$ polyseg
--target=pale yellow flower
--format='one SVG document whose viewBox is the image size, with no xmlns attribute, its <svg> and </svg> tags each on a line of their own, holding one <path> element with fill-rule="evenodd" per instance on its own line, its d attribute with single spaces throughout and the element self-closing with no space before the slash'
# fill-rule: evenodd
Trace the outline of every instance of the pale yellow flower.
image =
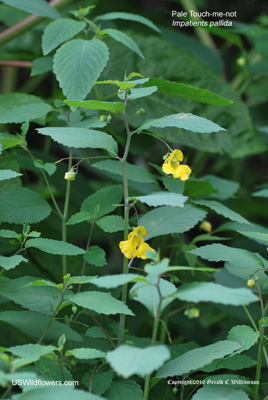
<svg viewBox="0 0 268 400">
<path fill-rule="evenodd" d="M 125 256 L 126 258 L 130 259 L 133 257 L 141 258 L 143 259 L 147 259 L 146 255 L 146 251 L 155 251 L 148 244 L 144 242 L 144 238 L 147 234 L 147 233 L 146 229 L 142 226 L 137 226 L 139 227 L 134 228 L 132 232 L 128 234 L 128 240 L 119 242 L 119 246 L 121 251 Z"/>
<path fill-rule="evenodd" d="M 179 178 L 183 181 L 186 181 L 189 177 L 192 171 L 188 165 L 182 165 L 180 164 L 183 159 L 183 154 L 180 150 L 176 149 L 177 150 L 174 150 L 164 162 L 162 166 L 162 169 L 164 173 L 168 174 L 172 174 L 174 178 Z"/>
</svg>

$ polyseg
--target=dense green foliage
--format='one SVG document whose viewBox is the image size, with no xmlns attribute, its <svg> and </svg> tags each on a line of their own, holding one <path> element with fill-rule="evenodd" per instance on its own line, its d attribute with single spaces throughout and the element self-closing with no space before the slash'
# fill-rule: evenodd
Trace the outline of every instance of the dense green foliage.
<svg viewBox="0 0 268 400">
<path fill-rule="evenodd" d="M 268 79 L 267 17 L 262 16 L 256 24 L 235 24 L 232 30 L 224 29 L 204 31 L 200 41 L 176 29 L 161 28 L 141 14 L 112 10 L 103 14 L 103 0 L 90 7 L 87 1 L 57 0 L 57 10 L 43 0 L 1 0 L 0 11 L 3 27 L 0 37 L 3 81 L 0 99 L 0 332 L 0 398 L 22 400 L 98 400 L 176 400 L 230 399 L 239 400 L 268 400 L 268 380 L 267 330 L 268 318 L 267 200 L 268 196 L 267 163 L 268 128 L 266 111 Z M 214 51 L 213 39 L 221 50 Z M 20 28 L 15 24 L 23 20 Z"/>
</svg>

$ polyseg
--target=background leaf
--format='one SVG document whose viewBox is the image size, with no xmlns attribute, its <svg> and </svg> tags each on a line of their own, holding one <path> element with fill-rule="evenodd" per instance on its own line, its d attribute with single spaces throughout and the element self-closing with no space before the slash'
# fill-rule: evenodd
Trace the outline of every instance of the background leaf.
<svg viewBox="0 0 268 400">
<path fill-rule="evenodd" d="M 106 14 L 100 15 L 99 14 L 98 19 L 103 20 L 108 20 L 121 19 L 133 21 L 138 22 L 145 25 L 154 30 L 157 32 L 161 32 L 160 31 L 155 24 L 154 24 L 148 19 L 142 16 L 135 14 L 123 12 L 111 12 Z"/>
<path fill-rule="evenodd" d="M 136 53 L 143 59 L 144 59 L 144 57 L 138 46 L 132 38 L 131 40 L 131 37 L 120 31 L 115 29 L 105 29 L 105 33 L 106 33 L 114 39 L 126 46 Z"/>
<path fill-rule="evenodd" d="M 54 19 L 60 18 L 61 16 L 58 11 L 45 1 L 43 0 L 36 0 L 33 2 L 30 0 L 23 0 L 23 3 L 19 0 L 0 0 L 4 3 L 11 6 L 27 12 L 29 13 L 38 15 L 49 18 Z"/>
<path fill-rule="evenodd" d="M 70 255 L 68 256 L 75 255 L 84 254 L 85 250 L 66 242 L 51 239 L 41 238 L 34 238 L 36 239 L 31 239 L 26 242 L 25 248 L 27 249 L 31 247 L 37 248 L 38 249 L 47 253 L 61 255 Z"/>
</svg>

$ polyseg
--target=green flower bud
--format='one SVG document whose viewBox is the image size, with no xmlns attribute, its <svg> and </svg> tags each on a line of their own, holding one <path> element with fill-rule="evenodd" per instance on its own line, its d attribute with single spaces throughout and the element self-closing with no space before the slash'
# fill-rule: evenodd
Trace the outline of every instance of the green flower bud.
<svg viewBox="0 0 268 400">
<path fill-rule="evenodd" d="M 73 171 L 69 171 L 65 173 L 64 179 L 69 180 L 67 181 L 71 181 L 75 180 L 76 176 L 76 173 Z"/>
<path fill-rule="evenodd" d="M 247 286 L 251 287 L 252 288 L 256 287 L 255 286 L 255 280 L 253 279 L 249 279 L 247 282 Z"/>
<path fill-rule="evenodd" d="M 190 319 L 194 318 L 198 318 L 200 315 L 200 311 L 199 309 L 195 307 L 192 307 L 188 309 L 184 312 L 184 316 L 185 315 Z"/>
</svg>

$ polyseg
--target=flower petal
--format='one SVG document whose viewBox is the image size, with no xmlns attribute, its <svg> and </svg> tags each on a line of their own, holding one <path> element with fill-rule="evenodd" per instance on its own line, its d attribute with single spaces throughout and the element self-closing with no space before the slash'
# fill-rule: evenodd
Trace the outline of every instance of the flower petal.
<svg viewBox="0 0 268 400">
<path fill-rule="evenodd" d="M 179 165 L 176 169 L 174 175 L 172 175 L 176 178 L 180 178 L 183 181 L 185 181 L 190 178 L 189 177 L 192 171 L 188 165 Z"/>
<path fill-rule="evenodd" d="M 135 247 L 133 247 L 132 241 L 128 240 L 126 241 L 122 241 L 119 243 L 119 247 L 121 251 L 124 255 L 126 258 L 131 259 L 133 256 L 134 258 L 133 252 L 137 252 L 136 251 Z"/>
<path fill-rule="evenodd" d="M 146 256 L 146 251 L 155 251 L 154 249 L 150 247 L 147 243 L 144 242 L 140 244 L 137 249 L 136 253 L 136 257 L 144 259 L 145 259 L 149 258 Z"/>
</svg>

